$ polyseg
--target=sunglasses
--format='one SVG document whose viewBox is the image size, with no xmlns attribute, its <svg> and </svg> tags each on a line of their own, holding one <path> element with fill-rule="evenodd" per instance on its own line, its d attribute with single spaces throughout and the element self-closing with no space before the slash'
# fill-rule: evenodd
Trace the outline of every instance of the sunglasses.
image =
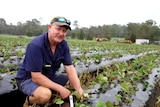
<svg viewBox="0 0 160 107">
<path fill-rule="evenodd" d="M 58 17 L 56 21 L 58 22 L 67 23 L 69 26 L 71 23 L 71 21 L 66 19 L 62 17 L 59 18 Z"/>
</svg>

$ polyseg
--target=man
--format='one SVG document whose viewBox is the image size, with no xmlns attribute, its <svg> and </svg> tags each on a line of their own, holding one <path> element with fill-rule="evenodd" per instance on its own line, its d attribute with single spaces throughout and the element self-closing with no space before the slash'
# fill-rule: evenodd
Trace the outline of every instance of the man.
<svg viewBox="0 0 160 107">
<path fill-rule="evenodd" d="M 70 50 L 68 45 L 66 41 L 64 39 L 67 33 L 68 29 L 71 30 L 70 23 L 71 25 L 70 21 L 63 17 L 56 17 L 51 20 L 51 22 L 48 26 L 48 32 L 37 37 L 32 40 L 28 45 L 26 50 L 25 57 L 23 63 L 17 73 L 16 78 L 18 88 L 25 94 L 28 96 L 23 106 L 24 107 L 29 107 L 29 105 L 36 104 L 41 105 L 47 103 L 50 99 L 53 91 L 58 92 L 62 98 L 62 99 L 66 99 L 71 93 L 68 89 L 64 87 L 68 80 L 76 91 L 78 91 L 79 95 L 83 95 L 83 89 L 81 88 L 80 81 L 71 60 Z M 57 71 L 60 67 L 61 63 L 63 63 L 67 76 L 63 73 L 57 72 Z"/>
</svg>

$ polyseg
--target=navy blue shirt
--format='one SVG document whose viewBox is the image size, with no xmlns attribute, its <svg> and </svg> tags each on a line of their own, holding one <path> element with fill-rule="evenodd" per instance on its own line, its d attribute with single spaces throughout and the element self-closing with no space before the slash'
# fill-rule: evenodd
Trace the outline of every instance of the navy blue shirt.
<svg viewBox="0 0 160 107">
<path fill-rule="evenodd" d="M 62 63 L 65 65 L 70 65 L 72 64 L 70 52 L 69 45 L 68 47 L 67 41 L 64 40 L 56 46 L 56 49 L 54 55 L 52 52 L 49 43 L 48 37 L 48 33 L 45 33 L 33 39 L 28 45 L 26 51 L 24 60 L 16 76 L 16 78 L 22 79 L 26 79 L 31 78 L 31 72 L 41 72 L 49 78 L 53 77 L 55 73 L 60 67 L 61 63 Z"/>
</svg>

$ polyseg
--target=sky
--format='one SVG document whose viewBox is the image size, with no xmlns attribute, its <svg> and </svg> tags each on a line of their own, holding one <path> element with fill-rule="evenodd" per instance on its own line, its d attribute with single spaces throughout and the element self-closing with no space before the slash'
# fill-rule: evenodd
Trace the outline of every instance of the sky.
<svg viewBox="0 0 160 107">
<path fill-rule="evenodd" d="M 159 26 L 160 22 L 160 0 L 0 0 L 0 18 L 4 18 L 7 24 L 11 23 L 15 25 L 19 22 L 25 23 L 28 20 L 36 19 L 40 20 L 42 24 L 49 24 L 52 18 L 57 16 L 61 16 L 65 17 L 70 20 L 71 20 L 72 25 L 74 21 L 78 21 L 79 27 L 86 27 L 95 26 L 110 25 L 115 24 L 126 25 L 129 23 L 141 23 L 151 19 L 154 21 L 156 21 Z"/>
</svg>

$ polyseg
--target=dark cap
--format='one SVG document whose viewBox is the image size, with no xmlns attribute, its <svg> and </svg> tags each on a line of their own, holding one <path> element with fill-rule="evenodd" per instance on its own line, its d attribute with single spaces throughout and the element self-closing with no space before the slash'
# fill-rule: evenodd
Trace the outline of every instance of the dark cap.
<svg viewBox="0 0 160 107">
<path fill-rule="evenodd" d="M 57 16 L 58 17 L 54 17 L 51 21 L 50 24 L 54 24 L 53 23 L 57 25 L 58 26 L 66 26 L 68 30 L 69 28 L 71 30 L 70 24 L 71 24 L 70 20 L 68 20 L 64 17 L 61 17 Z"/>
</svg>

